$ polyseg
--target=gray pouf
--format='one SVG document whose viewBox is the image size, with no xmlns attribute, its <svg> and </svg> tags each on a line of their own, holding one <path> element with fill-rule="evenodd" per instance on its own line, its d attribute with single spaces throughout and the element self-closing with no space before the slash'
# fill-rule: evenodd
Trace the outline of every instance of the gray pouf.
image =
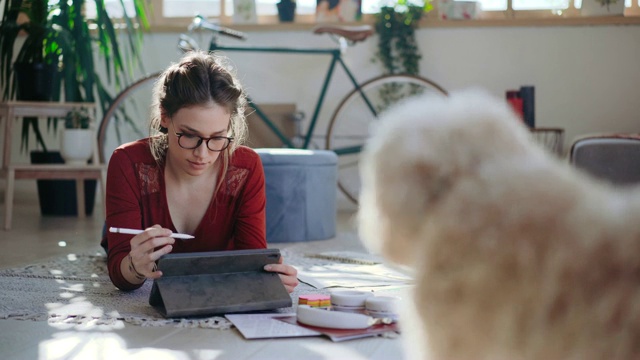
<svg viewBox="0 0 640 360">
<path fill-rule="evenodd" d="M 295 242 L 328 239 L 335 237 L 336 231 L 337 156 L 332 150 L 268 149 L 255 149 L 261 157 L 265 173 L 266 187 L 266 234 L 268 243 L 279 242 Z"/>
</svg>

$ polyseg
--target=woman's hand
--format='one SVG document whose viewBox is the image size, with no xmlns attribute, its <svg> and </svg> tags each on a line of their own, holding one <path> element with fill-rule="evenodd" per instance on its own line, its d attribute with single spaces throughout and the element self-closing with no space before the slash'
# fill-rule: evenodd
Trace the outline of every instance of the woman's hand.
<svg viewBox="0 0 640 360">
<path fill-rule="evenodd" d="M 130 241 L 131 250 L 128 257 L 122 262 L 129 262 L 128 267 L 130 277 L 141 281 L 145 278 L 156 279 L 162 276 L 162 272 L 156 269 L 156 261 L 162 256 L 171 252 L 175 242 L 174 238 L 169 237 L 172 233 L 171 229 L 162 228 L 159 224 L 152 227 L 148 228 L 143 232 L 133 237 Z"/>
<path fill-rule="evenodd" d="M 293 266 L 289 265 L 283 264 L 283 257 L 280 257 L 278 264 L 270 264 L 265 266 L 264 268 L 266 271 L 278 273 L 281 280 L 283 284 L 289 293 L 291 293 L 299 283 L 297 277 L 297 270 Z"/>
</svg>

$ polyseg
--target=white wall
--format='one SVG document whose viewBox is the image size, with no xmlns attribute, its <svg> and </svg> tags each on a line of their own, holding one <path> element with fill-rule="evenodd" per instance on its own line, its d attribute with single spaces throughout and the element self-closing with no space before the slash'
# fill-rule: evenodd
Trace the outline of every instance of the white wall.
<svg viewBox="0 0 640 360">
<path fill-rule="evenodd" d="M 563 127 L 569 141 L 576 136 L 594 132 L 640 132 L 640 104 L 637 100 L 640 83 L 640 26 L 614 26 L 584 27 L 447 29 L 437 29 L 422 31 L 420 36 L 424 58 L 422 63 L 424 74 L 433 78 L 451 90 L 476 85 L 484 86 L 497 95 L 504 94 L 504 90 L 526 84 L 536 85 L 536 126 Z"/>
<path fill-rule="evenodd" d="M 428 28 L 418 30 L 418 38 L 423 56 L 421 63 L 422 75 L 435 81 L 450 91 L 472 86 L 481 86 L 502 97 L 505 90 L 533 84 L 536 88 L 536 125 L 542 127 L 560 127 L 566 130 L 566 144 L 579 135 L 597 132 L 640 132 L 640 103 L 637 99 L 640 82 L 640 26 L 613 26 L 608 26 L 476 28 Z M 304 55 L 274 55 L 239 53 L 228 53 L 238 70 L 238 74 L 257 102 L 294 102 L 310 116 L 324 73 L 328 65 L 327 58 Z M 180 57 L 176 47 L 177 33 L 153 33 L 145 36 L 144 62 L 147 72 L 160 70 Z M 309 31 L 249 33 L 248 45 L 300 46 L 333 46 L 329 37 L 314 35 Z M 351 49 L 345 57 L 359 79 L 363 80 L 381 73 L 378 65 L 371 62 L 376 46 L 374 38 Z M 328 104 L 320 120 L 326 123 L 331 105 L 347 92 L 342 73 L 337 73 L 338 81 L 329 89 Z M 19 155 L 19 138 L 14 138 L 14 159 L 20 161 L 25 158 Z M 323 135 L 326 127 L 321 124 L 316 132 Z M 242 44 L 233 40 L 226 40 L 227 44 Z"/>
<path fill-rule="evenodd" d="M 428 28 L 418 30 L 418 39 L 423 56 L 421 63 L 421 73 L 451 91 L 473 86 L 482 86 L 498 96 L 504 96 L 504 90 L 533 84 L 536 88 L 536 125 L 540 127 L 560 127 L 565 129 L 565 143 L 569 145 L 576 136 L 597 132 L 640 132 L 640 103 L 638 99 L 640 79 L 640 26 L 560 26 L 556 27 L 472 28 Z M 299 107 L 310 115 L 327 64 L 326 59 L 308 56 L 256 55 L 244 53 L 229 54 L 250 93 L 260 102 L 291 102 L 297 98 Z M 331 39 L 304 32 L 287 32 L 250 33 L 248 44 L 265 44 L 297 46 L 332 46 Z M 377 47 L 374 38 L 351 49 L 345 57 L 360 80 L 379 74 L 379 66 L 370 62 Z M 169 60 L 176 59 L 178 55 L 171 46 L 176 34 L 156 34 L 148 37 L 146 46 L 152 54 L 145 60 L 150 68 L 160 68 Z M 329 100 L 336 100 L 346 93 L 345 83 L 339 80 L 339 85 L 329 90 Z M 325 120 L 330 114 L 329 105 L 323 113 Z M 317 133 L 324 133 L 325 129 L 321 125 Z M 226 44 L 238 44 L 230 39 Z M 339 72 L 339 79 L 345 80 Z"/>
</svg>

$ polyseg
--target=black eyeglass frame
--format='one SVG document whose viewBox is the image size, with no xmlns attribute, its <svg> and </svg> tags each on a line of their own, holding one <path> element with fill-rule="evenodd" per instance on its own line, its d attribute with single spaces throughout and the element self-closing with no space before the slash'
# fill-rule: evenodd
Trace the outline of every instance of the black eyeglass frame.
<svg viewBox="0 0 640 360">
<path fill-rule="evenodd" d="M 209 138 L 204 138 L 197 135 L 188 134 L 181 132 L 180 133 L 173 131 L 175 135 L 178 139 L 178 144 L 181 148 L 189 150 L 193 150 L 199 148 L 205 141 L 206 147 L 209 151 L 220 152 L 226 150 L 234 139 L 233 137 L 218 136 L 214 136 Z M 180 141 L 183 136 L 190 136 L 194 137 L 199 138 L 197 144 L 193 147 L 186 147 L 182 145 Z M 209 140 L 214 140 L 227 139 L 226 145 L 221 149 L 213 149 L 209 147 Z M 171 121 L 172 125 L 173 127 L 173 121 Z"/>
</svg>

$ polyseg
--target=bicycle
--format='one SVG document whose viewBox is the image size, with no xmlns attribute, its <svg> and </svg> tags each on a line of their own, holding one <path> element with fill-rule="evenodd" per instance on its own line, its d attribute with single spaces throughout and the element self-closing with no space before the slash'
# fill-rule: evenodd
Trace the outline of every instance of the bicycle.
<svg viewBox="0 0 640 360">
<path fill-rule="evenodd" d="M 313 29 L 313 34 L 328 34 L 338 43 L 338 47 L 328 48 L 262 47 L 221 45 L 218 41 L 220 36 L 241 40 L 247 39 L 245 34 L 230 28 L 221 26 L 208 21 L 198 14 L 193 20 L 188 29 L 188 34 L 181 34 L 178 46 L 182 51 L 191 51 L 199 48 L 198 44 L 189 34 L 199 30 L 209 30 L 213 35 L 209 43 L 209 51 L 228 52 L 279 53 L 321 56 L 327 56 L 331 58 L 322 86 L 306 131 L 301 134 L 300 144 L 285 136 L 283 132 L 249 96 L 249 104 L 259 118 L 286 147 L 308 149 L 310 145 L 328 89 L 337 67 L 342 68 L 353 88 L 339 103 L 330 118 L 325 141 L 325 148 L 334 151 L 338 156 L 338 187 L 346 198 L 357 204 L 360 183 L 358 169 L 358 157 L 368 137 L 369 124 L 378 117 L 380 112 L 401 99 L 420 93 L 430 92 L 447 96 L 447 91 L 435 82 L 419 76 L 407 74 L 388 74 L 375 77 L 363 82 L 358 82 L 342 57 L 347 48 L 370 37 L 373 33 L 371 26 L 350 26 L 328 25 L 318 26 Z M 137 88 L 154 79 L 155 73 L 129 86 Z M 113 104 L 105 115 L 112 116 L 115 111 Z M 115 106 L 124 100 L 119 97 L 114 102 Z"/>
</svg>

